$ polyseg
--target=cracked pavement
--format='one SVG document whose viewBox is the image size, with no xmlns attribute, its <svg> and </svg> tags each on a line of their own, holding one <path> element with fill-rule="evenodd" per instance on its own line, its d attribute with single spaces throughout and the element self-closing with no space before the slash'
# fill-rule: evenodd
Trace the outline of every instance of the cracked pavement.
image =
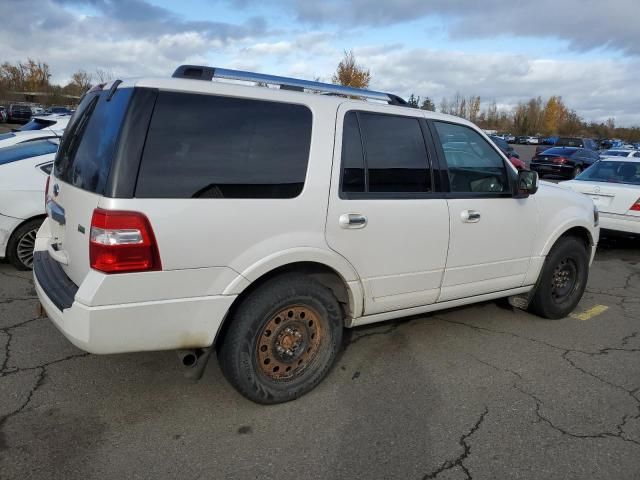
<svg viewBox="0 0 640 480">
<path fill-rule="evenodd" d="M 309 395 L 288 404 L 264 407 L 246 401 L 225 382 L 213 357 L 200 383 L 185 379 L 173 351 L 104 356 L 88 355 L 70 345 L 47 319 L 39 317 L 30 273 L 17 272 L 9 264 L 0 264 L 0 479 L 222 478 L 229 479 L 272 478 L 537 479 L 640 479 L 640 243 L 615 238 L 602 242 L 591 273 L 587 291 L 577 310 L 581 312 L 601 303 L 609 309 L 587 321 L 570 318 L 551 322 L 508 307 L 504 302 L 490 302 L 357 329 L 347 334 L 348 344 L 327 379 Z"/>
</svg>

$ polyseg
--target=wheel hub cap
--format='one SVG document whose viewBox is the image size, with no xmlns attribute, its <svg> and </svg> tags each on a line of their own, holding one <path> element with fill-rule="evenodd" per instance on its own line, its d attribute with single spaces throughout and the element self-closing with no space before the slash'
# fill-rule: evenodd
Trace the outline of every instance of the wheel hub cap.
<svg viewBox="0 0 640 480">
<path fill-rule="evenodd" d="M 293 305 L 278 312 L 267 321 L 257 341 L 257 361 L 261 373 L 273 380 L 288 380 L 298 375 L 311 364 L 317 355 L 323 340 L 325 331 L 321 318 L 316 311 L 307 306 Z"/>
</svg>

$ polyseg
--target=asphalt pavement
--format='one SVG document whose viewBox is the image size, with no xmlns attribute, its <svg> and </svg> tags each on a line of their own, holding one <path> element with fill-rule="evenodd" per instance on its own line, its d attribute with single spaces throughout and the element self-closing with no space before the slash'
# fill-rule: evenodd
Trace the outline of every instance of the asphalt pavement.
<svg viewBox="0 0 640 480">
<path fill-rule="evenodd" d="M 156 478 L 223 479 L 392 479 L 639 479 L 640 471 L 640 249 L 637 241 L 609 240 L 602 243 L 591 272 L 588 289 L 574 317 L 552 322 L 509 307 L 503 302 L 491 302 L 353 330 L 334 369 L 318 388 L 297 401 L 275 406 L 260 406 L 245 400 L 228 385 L 213 358 L 199 383 L 184 378 L 173 351 L 102 356 L 88 355 L 73 347 L 46 318 L 37 318 L 37 302 L 29 273 L 16 272 L 9 264 L 0 264 L 0 479 L 139 479 Z"/>
</svg>

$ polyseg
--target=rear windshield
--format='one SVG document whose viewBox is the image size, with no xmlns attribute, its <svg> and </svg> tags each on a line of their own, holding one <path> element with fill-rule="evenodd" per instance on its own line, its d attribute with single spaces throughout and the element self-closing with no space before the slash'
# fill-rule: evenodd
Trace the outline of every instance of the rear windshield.
<svg viewBox="0 0 640 480">
<path fill-rule="evenodd" d="M 40 130 L 55 124 L 55 121 L 47 120 L 39 118 L 35 118 L 37 119 L 33 119 L 19 129 L 19 131 L 27 131 Z"/>
<path fill-rule="evenodd" d="M 82 189 L 103 195 L 121 127 L 133 89 L 129 88 L 117 89 L 109 100 L 109 91 L 91 92 L 84 97 L 71 119 L 63 137 L 61 146 L 55 161 L 54 169 L 55 175 L 58 179 Z"/>
<path fill-rule="evenodd" d="M 47 140 L 38 140 L 15 145 L 3 148 L 0 148 L 0 165 L 10 163 L 24 159 L 47 154 L 55 153 L 58 149 L 58 143 Z"/>
<path fill-rule="evenodd" d="M 548 149 L 544 151 L 541 155 L 557 155 L 570 156 L 576 153 L 579 150 L 575 149 L 567 148 L 554 147 Z"/>
<path fill-rule="evenodd" d="M 135 196 L 158 198 L 293 198 L 301 193 L 306 175 L 311 137 L 312 113 L 306 106 L 284 103 L 207 95 L 161 92 L 158 97 L 145 144 Z"/>
<path fill-rule="evenodd" d="M 584 147 L 583 139 L 579 138 L 568 138 L 564 137 L 566 138 L 559 138 L 555 145 L 558 146 L 581 147 Z"/>
<path fill-rule="evenodd" d="M 596 163 L 575 178 L 576 180 L 587 181 L 592 181 L 612 183 L 618 183 L 636 185 L 640 185 L 640 162 L 609 161 L 601 160 Z"/>
</svg>

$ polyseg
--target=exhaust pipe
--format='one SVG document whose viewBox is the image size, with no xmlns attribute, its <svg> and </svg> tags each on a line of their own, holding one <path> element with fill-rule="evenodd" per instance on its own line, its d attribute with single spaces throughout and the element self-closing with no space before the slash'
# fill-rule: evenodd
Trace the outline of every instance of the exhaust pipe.
<svg viewBox="0 0 640 480">
<path fill-rule="evenodd" d="M 203 348 L 184 350 L 178 350 L 177 352 L 181 365 L 185 368 L 184 377 L 198 380 L 202 377 L 205 368 L 210 356 L 213 347 L 206 347 L 208 348 Z"/>
</svg>

